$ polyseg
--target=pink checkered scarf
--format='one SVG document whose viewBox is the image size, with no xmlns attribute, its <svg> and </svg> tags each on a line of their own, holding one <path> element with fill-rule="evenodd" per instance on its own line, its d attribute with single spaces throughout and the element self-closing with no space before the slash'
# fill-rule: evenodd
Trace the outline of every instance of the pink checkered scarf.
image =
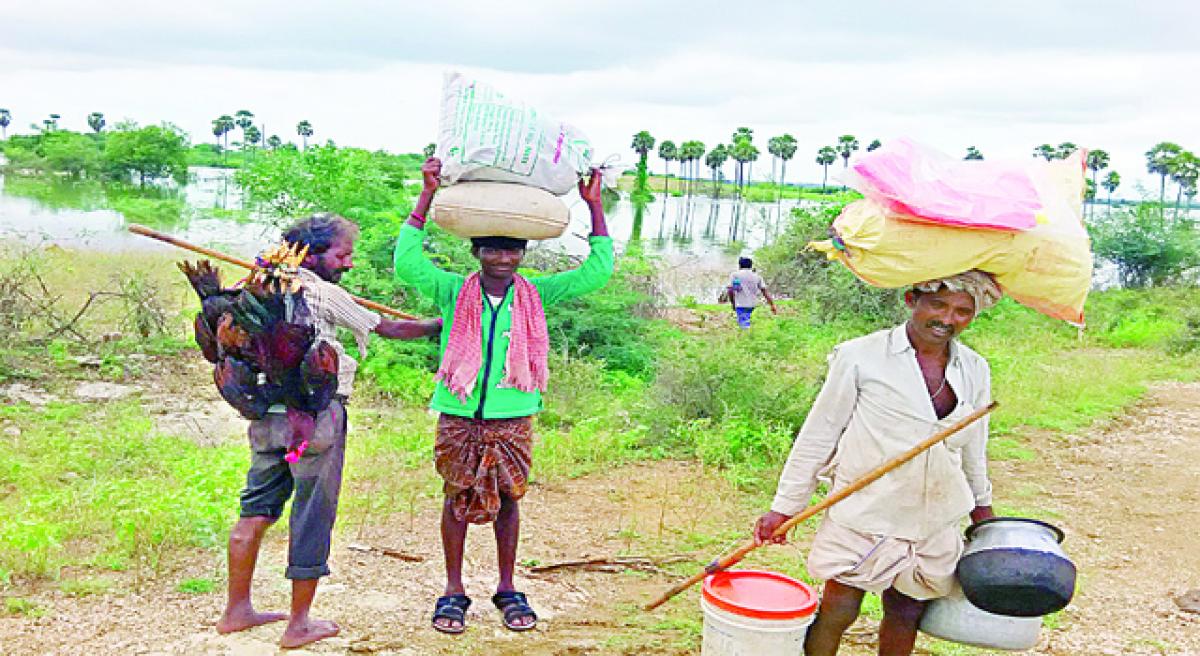
<svg viewBox="0 0 1200 656">
<path fill-rule="evenodd" d="M 526 392 L 545 391 L 547 386 L 549 337 L 541 299 L 535 286 L 521 275 L 516 275 L 513 282 L 512 321 L 505 363 L 506 374 L 499 387 L 513 388 Z M 447 345 L 435 380 L 443 382 L 451 393 L 464 404 L 474 389 L 482 363 L 482 313 L 483 293 L 480 275 L 478 271 L 467 277 L 459 292 Z"/>
</svg>

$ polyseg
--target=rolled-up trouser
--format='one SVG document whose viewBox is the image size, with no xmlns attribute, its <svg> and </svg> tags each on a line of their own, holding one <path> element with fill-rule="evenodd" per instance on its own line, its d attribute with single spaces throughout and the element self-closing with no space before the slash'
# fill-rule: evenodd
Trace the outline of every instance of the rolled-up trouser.
<svg viewBox="0 0 1200 656">
<path fill-rule="evenodd" d="M 861 533 L 836 523 L 826 517 L 814 537 L 808 560 L 809 575 L 821 580 L 833 580 L 858 589 L 879 593 L 891 588 L 913 599 L 926 600 L 948 595 L 954 585 L 955 568 L 963 550 L 963 541 L 957 525 L 952 524 L 933 535 L 918 541 Z"/>
<path fill-rule="evenodd" d="M 735 307 L 735 314 L 739 328 L 745 329 L 750 327 L 751 323 L 751 316 L 755 309 L 754 307 Z"/>
<path fill-rule="evenodd" d="M 284 459 L 291 434 L 285 414 L 272 414 L 250 423 L 249 434 L 252 456 L 245 489 L 241 493 L 241 516 L 279 518 L 286 502 L 295 493 L 290 511 L 288 565 L 284 576 L 290 579 L 315 579 L 329 574 L 328 560 L 343 471 L 347 418 L 343 399 L 336 399 L 317 417 L 315 431 L 307 448 L 297 462 L 289 463 Z"/>
</svg>

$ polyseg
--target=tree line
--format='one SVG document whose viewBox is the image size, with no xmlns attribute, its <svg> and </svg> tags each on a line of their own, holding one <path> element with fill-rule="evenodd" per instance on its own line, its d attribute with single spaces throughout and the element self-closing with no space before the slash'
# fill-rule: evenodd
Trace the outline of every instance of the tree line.
<svg viewBox="0 0 1200 656">
<path fill-rule="evenodd" d="M 189 141 L 186 133 L 170 123 L 142 126 L 132 121 L 123 121 L 106 131 L 106 120 L 101 112 L 92 112 L 87 118 L 91 135 L 58 128 L 59 114 L 51 114 L 40 124 L 31 124 L 32 134 L 5 136 L 0 147 L 8 161 L 7 169 L 16 171 L 61 172 L 74 177 L 98 177 L 127 181 L 135 179 L 143 186 L 147 180 L 169 177 L 185 180 L 187 172 Z M 5 109 L 0 109 L 0 127 L 6 128 L 11 122 L 11 113 Z"/>
<path fill-rule="evenodd" d="M 220 150 L 227 152 L 229 148 L 228 135 L 236 128 L 240 129 L 242 133 L 241 149 L 245 151 L 254 149 L 267 133 L 266 124 L 254 125 L 255 114 L 245 108 L 236 111 L 233 115 L 223 114 L 212 120 L 212 134 L 218 141 L 217 145 Z M 310 121 L 305 119 L 298 122 L 296 126 L 296 135 L 302 138 L 303 148 L 307 149 L 308 138 L 314 135 L 314 130 Z M 283 139 L 276 134 L 265 138 L 264 145 L 272 151 L 285 145 Z"/>
<path fill-rule="evenodd" d="M 639 156 L 639 168 L 648 169 L 648 157 L 658 144 L 657 156 L 663 161 L 663 175 L 667 179 L 665 193 L 670 193 L 671 164 L 678 161 L 680 168 L 678 176 L 690 186 L 699 176 L 700 161 L 710 170 L 714 197 L 719 197 L 721 185 L 725 180 L 723 167 L 731 159 L 735 162 L 734 187 L 739 196 L 748 182 L 753 164 L 760 158 L 760 151 L 753 143 L 753 129 L 740 126 L 732 133 L 729 144 L 718 144 L 706 151 L 703 142 L 694 140 L 677 143 L 671 140 L 658 141 L 647 130 L 640 131 L 633 136 L 631 147 Z M 1200 176 L 1200 158 L 1172 142 L 1161 142 L 1145 153 L 1148 173 L 1160 176 L 1160 203 L 1165 202 L 1166 183 L 1168 178 L 1177 185 L 1176 208 L 1186 196 L 1190 207 Z M 1098 188 L 1107 190 L 1109 200 L 1121 183 L 1122 177 L 1116 170 L 1109 170 L 1103 179 L 1097 179 L 1099 174 L 1109 168 L 1110 156 L 1107 151 L 1097 148 L 1088 150 L 1085 163 L 1092 176 L 1087 180 L 1089 200 L 1094 198 Z M 821 189 L 827 189 L 828 168 L 841 158 L 845 169 L 851 156 L 860 149 L 860 141 L 854 134 L 840 135 L 833 144 L 817 147 L 815 161 L 823 170 Z M 772 158 L 771 182 L 780 186 L 786 185 L 786 166 L 798 151 L 798 141 L 791 135 L 787 133 L 768 139 L 767 149 Z M 1042 144 L 1033 148 L 1033 156 L 1048 160 L 1065 159 L 1080 149 L 1073 142 L 1064 142 L 1058 145 Z M 985 155 L 974 145 L 966 147 L 964 160 L 983 160 Z M 875 138 L 865 147 L 868 153 L 883 145 Z"/>
</svg>

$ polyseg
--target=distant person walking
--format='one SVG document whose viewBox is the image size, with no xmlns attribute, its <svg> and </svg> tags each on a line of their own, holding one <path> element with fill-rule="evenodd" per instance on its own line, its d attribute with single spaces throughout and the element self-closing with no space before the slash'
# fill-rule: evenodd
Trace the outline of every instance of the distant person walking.
<svg viewBox="0 0 1200 656">
<path fill-rule="evenodd" d="M 734 310 L 739 328 L 744 329 L 749 328 L 752 313 L 759 303 L 760 294 L 768 302 L 773 314 L 778 312 L 774 302 L 761 276 L 753 270 L 753 263 L 750 258 L 742 257 L 739 261 L 739 269 L 731 274 L 731 279 L 726 291 L 729 301 Z"/>
</svg>

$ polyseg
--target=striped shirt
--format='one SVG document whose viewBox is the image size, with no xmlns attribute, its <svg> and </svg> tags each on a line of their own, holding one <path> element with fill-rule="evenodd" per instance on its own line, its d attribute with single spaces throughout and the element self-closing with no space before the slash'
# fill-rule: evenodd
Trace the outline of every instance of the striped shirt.
<svg viewBox="0 0 1200 656">
<path fill-rule="evenodd" d="M 341 326 L 351 332 L 357 344 L 360 358 L 365 358 L 367 343 L 370 335 L 381 321 L 380 315 L 359 305 L 347 291 L 335 284 L 327 282 L 308 269 L 301 268 L 298 273 L 304 287 L 304 297 L 312 316 L 318 340 L 327 342 L 337 351 L 339 360 L 338 395 L 349 396 L 352 392 L 354 379 L 358 366 L 357 361 L 348 356 L 337 337 L 336 327 Z"/>
</svg>

